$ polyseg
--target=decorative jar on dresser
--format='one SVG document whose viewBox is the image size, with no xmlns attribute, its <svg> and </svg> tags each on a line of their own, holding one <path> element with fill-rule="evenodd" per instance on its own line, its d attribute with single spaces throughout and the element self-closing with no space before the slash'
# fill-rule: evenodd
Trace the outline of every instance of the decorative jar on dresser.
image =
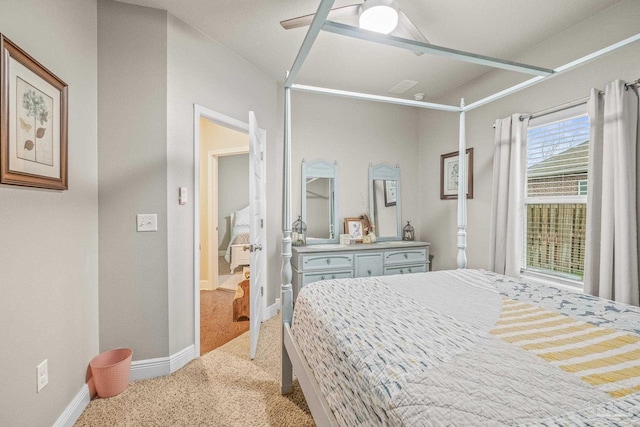
<svg viewBox="0 0 640 427">
<path fill-rule="evenodd" d="M 387 241 L 370 244 L 354 244 L 350 245 L 330 244 L 311 245 L 292 248 L 292 262 L 293 273 L 292 284 L 295 299 L 300 288 L 315 281 L 332 279 L 416 273 L 429 271 L 429 251 L 430 243 L 417 241 Z"/>
</svg>

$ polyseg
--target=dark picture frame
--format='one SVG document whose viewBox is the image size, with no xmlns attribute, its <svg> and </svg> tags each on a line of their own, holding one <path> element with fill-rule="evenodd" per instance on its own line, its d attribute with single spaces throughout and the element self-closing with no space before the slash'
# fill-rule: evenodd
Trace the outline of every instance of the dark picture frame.
<svg viewBox="0 0 640 427">
<path fill-rule="evenodd" d="M 68 85 L 11 41 L 0 33 L 0 184 L 7 184 L 61 190 L 68 189 Z"/>
<path fill-rule="evenodd" d="M 444 154 L 442 153 L 440 163 L 440 198 L 444 200 L 458 198 L 458 173 L 459 151 Z M 467 199 L 473 199 L 473 148 L 466 149 L 467 181 Z"/>
<path fill-rule="evenodd" d="M 397 200 L 397 180 L 384 180 L 384 195 L 385 207 L 396 206 Z"/>
</svg>

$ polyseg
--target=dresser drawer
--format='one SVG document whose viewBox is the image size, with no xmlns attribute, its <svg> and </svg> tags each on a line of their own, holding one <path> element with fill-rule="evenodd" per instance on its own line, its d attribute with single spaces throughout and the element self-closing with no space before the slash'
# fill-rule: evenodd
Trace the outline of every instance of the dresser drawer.
<svg viewBox="0 0 640 427">
<path fill-rule="evenodd" d="M 303 273 L 302 276 L 302 287 L 310 283 L 322 280 L 336 279 L 349 278 L 353 278 L 353 270 L 347 270 L 345 271 L 331 271 L 325 272 Z"/>
<path fill-rule="evenodd" d="M 385 265 L 391 265 L 413 263 L 427 262 L 427 249 L 403 249 L 405 250 L 386 251 L 384 257 L 384 261 Z"/>
<path fill-rule="evenodd" d="M 384 267 L 384 275 L 406 274 L 415 273 L 427 272 L 426 264 L 420 264 L 416 265 L 389 267 Z"/>
<path fill-rule="evenodd" d="M 302 271 L 330 269 L 333 270 L 338 269 L 353 268 L 353 254 L 324 254 L 322 255 L 307 255 L 302 257 Z"/>
<path fill-rule="evenodd" d="M 355 277 L 364 277 L 379 276 L 383 274 L 383 253 L 363 253 L 361 254 L 356 254 L 355 263 Z"/>
</svg>

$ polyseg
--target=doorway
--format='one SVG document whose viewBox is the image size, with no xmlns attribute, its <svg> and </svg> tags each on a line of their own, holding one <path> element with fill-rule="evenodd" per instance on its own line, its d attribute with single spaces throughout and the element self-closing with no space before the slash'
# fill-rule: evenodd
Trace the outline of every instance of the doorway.
<svg viewBox="0 0 640 427">
<path fill-rule="evenodd" d="M 263 314 L 266 310 L 263 294 L 249 289 L 249 282 L 255 290 L 267 284 L 257 282 L 251 274 L 252 270 L 259 272 L 264 257 L 254 256 L 250 230 L 255 234 L 253 216 L 262 210 L 260 204 L 255 202 L 256 185 L 250 180 L 256 165 L 250 165 L 250 151 L 255 151 L 255 144 L 250 148 L 249 125 L 196 105 L 194 125 L 194 149 L 197 168 L 195 176 L 198 193 L 195 223 L 197 230 L 195 234 L 196 253 L 194 269 L 196 288 L 194 299 L 195 325 L 195 341 L 197 354 L 203 355 L 251 329 L 251 335 L 257 336 Z M 257 308 L 255 322 L 249 319 L 249 298 L 258 295 L 256 299 L 251 298 L 251 312 Z"/>
</svg>

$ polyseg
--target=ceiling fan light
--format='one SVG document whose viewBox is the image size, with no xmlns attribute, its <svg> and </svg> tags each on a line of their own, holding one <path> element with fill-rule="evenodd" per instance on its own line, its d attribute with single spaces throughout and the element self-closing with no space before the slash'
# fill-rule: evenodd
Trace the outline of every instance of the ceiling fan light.
<svg viewBox="0 0 640 427">
<path fill-rule="evenodd" d="M 393 0 L 367 0 L 360 6 L 359 25 L 360 28 L 384 34 L 388 34 L 394 30 L 398 24 L 398 4 Z"/>
</svg>

